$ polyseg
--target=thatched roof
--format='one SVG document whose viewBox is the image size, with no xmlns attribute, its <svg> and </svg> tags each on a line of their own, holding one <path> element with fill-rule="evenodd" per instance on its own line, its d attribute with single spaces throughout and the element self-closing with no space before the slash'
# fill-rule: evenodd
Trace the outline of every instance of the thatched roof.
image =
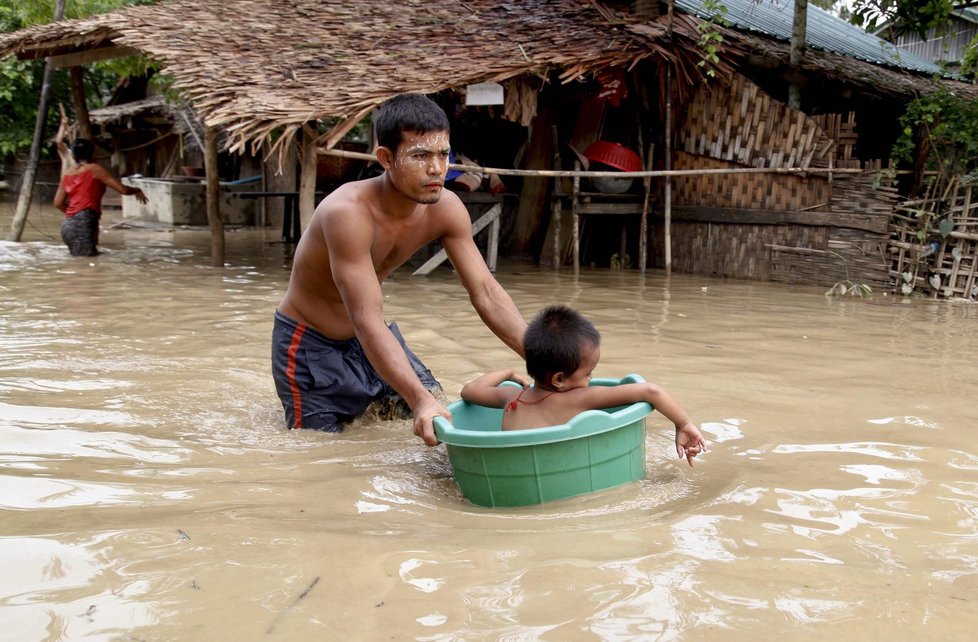
<svg viewBox="0 0 978 642">
<path fill-rule="evenodd" d="M 305 121 L 336 119 L 331 143 L 387 97 L 405 91 L 432 93 L 477 82 L 502 80 L 527 73 L 545 74 L 562 69 L 571 77 L 611 65 L 624 65 L 653 53 L 641 41 L 607 22 L 590 3 L 571 0 L 520 0 L 506 3 L 493 0 L 448 0 L 441 2 L 366 0 L 291 0 L 287 1 L 235 0 L 207 3 L 196 0 L 167 0 L 156 5 L 135 7 L 92 18 L 38 26 L 0 37 L 0 55 L 15 53 L 21 57 L 39 57 L 111 45 L 131 47 L 160 62 L 208 125 L 225 127 L 232 148 L 241 148 L 246 142 L 263 143 L 282 132 L 288 140 Z"/>
<path fill-rule="evenodd" d="M 116 124 L 138 115 L 157 115 L 165 118 L 169 121 L 176 122 L 179 118 L 174 107 L 169 104 L 162 96 L 153 96 L 145 99 L 98 108 L 90 111 L 89 116 L 92 123 L 101 125 Z"/>
<path fill-rule="evenodd" d="M 0 36 L 0 54 L 31 58 L 130 48 L 158 61 L 207 125 L 224 128 L 230 149 L 240 151 L 247 145 L 287 145 L 304 123 L 322 120 L 333 124 L 321 141 L 330 147 L 384 99 L 401 92 L 435 93 L 477 82 L 500 81 L 526 74 L 574 79 L 613 65 L 629 67 L 646 57 L 663 57 L 684 69 L 688 78 L 700 54 L 695 50 L 697 17 L 676 13 L 670 32 L 665 16 L 652 21 L 635 19 L 621 2 L 617 12 L 594 0 L 444 0 L 440 2 L 369 0 L 223 0 L 213 3 L 196 0 L 166 0 L 155 5 L 135 7 L 86 19 L 42 25 Z M 900 94 L 931 80 L 832 54 L 807 56 L 811 68 L 866 86 L 893 82 Z M 787 59 L 784 43 L 726 29 L 729 61 L 747 66 L 752 52 Z"/>
</svg>

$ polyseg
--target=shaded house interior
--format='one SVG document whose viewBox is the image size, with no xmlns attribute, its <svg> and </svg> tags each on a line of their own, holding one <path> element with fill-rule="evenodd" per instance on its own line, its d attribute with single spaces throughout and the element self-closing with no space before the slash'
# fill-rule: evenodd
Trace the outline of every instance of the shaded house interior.
<svg viewBox="0 0 978 642">
<path fill-rule="evenodd" d="M 195 113 L 177 138 L 182 157 L 177 164 L 173 148 L 146 167 L 159 177 L 180 176 L 183 167 L 199 166 L 192 122 L 220 131 L 219 178 L 227 183 L 260 176 L 259 191 L 297 193 L 303 223 L 320 197 L 338 184 L 374 172 L 366 161 L 317 153 L 331 149 L 370 150 L 369 115 L 385 98 L 405 90 L 429 94 L 444 106 L 453 124 L 452 147 L 469 164 L 501 172 L 463 172 L 449 185 L 468 202 L 474 219 L 497 202 L 501 207 L 500 253 L 560 269 L 575 263 L 598 268 L 662 268 L 707 275 L 828 285 L 847 279 L 879 287 L 893 278 L 888 252 L 889 226 L 900 187 L 879 182 L 905 103 L 914 95 L 943 85 L 974 94 L 973 85 L 932 77 L 936 68 L 880 59 L 878 54 L 842 50 L 832 44 L 870 36 L 853 34 L 809 6 L 809 48 L 800 66 L 789 66 L 789 44 L 778 26 L 786 16 L 764 13 L 750 0 L 730 0 L 734 21 L 709 26 L 723 37 L 718 60 L 704 64 L 698 41 L 707 9 L 697 0 L 676 0 L 675 5 L 650 1 L 530 2 L 508 5 L 480 0 L 465 3 L 466 16 L 451 8 L 409 3 L 394 17 L 382 2 L 370 0 L 350 5 L 299 0 L 277 10 L 282 25 L 315 18 L 321 29 L 293 46 L 276 36 L 261 2 L 228 0 L 221 16 L 188 0 L 173 1 L 0 37 L 0 53 L 34 57 L 88 48 L 125 47 L 162 61 Z M 214 69 L 229 44 L 249 39 L 255 52 L 233 69 Z M 287 201 L 267 197 L 256 222 L 286 228 Z M 470 86 L 479 83 L 501 85 L 504 98 L 495 104 L 466 105 Z M 682 175 L 614 179 L 574 174 L 583 171 L 681 171 Z M 588 151 L 597 142 L 619 145 L 630 152 L 618 159 Z M 801 111 L 785 104 L 790 83 L 802 87 Z M 188 27 L 159 25 L 176 14 Z M 754 168 L 767 173 L 715 173 Z M 426 248 L 417 258 L 422 262 L 437 248 Z M 398 29 L 417 38 L 389 37 Z M 431 43 L 422 52 L 413 42 Z"/>
</svg>

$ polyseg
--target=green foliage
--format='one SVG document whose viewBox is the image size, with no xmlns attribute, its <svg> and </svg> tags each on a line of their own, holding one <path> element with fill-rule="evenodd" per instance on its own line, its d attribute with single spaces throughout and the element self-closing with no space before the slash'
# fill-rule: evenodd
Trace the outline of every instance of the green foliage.
<svg viewBox="0 0 978 642">
<path fill-rule="evenodd" d="M 929 28 L 945 24 L 951 16 L 954 5 L 953 0 L 853 0 L 851 8 L 850 22 L 872 32 L 885 23 L 892 25 L 895 33 L 913 32 L 923 37 Z"/>
<path fill-rule="evenodd" d="M 697 44 L 702 51 L 703 56 L 696 66 L 703 68 L 706 76 L 711 78 L 716 75 L 712 65 L 719 63 L 719 51 L 723 41 L 723 37 L 717 25 L 727 26 L 726 14 L 728 10 L 721 0 L 704 0 L 703 9 L 710 17 L 696 25 L 700 36 Z"/>
<path fill-rule="evenodd" d="M 900 120 L 901 134 L 891 150 L 891 158 L 898 163 L 911 163 L 919 140 L 930 147 L 926 169 L 938 171 L 946 175 L 960 175 L 975 172 L 978 168 L 978 102 L 955 95 L 943 87 L 936 92 L 917 98 L 909 104 L 907 110 Z"/>
<path fill-rule="evenodd" d="M 978 78 L 978 34 L 967 44 L 963 57 L 960 71 L 962 75 L 974 81 Z"/>
<path fill-rule="evenodd" d="M 24 61 L 6 58 L 0 61 L 0 157 L 5 157 L 20 149 L 28 147 L 31 142 L 36 111 L 36 98 L 34 105 L 22 99 L 20 89 L 27 89 L 36 95 L 35 86 L 40 87 L 40 77 L 36 72 L 37 65 Z"/>
<path fill-rule="evenodd" d="M 8 57 L 0 60 L 0 158 L 6 158 L 24 151 L 31 145 L 44 69 L 44 60 L 22 61 Z M 97 63 L 84 68 L 87 97 L 91 108 L 101 107 L 119 78 L 143 74 L 152 69 L 152 64 L 143 57 L 130 57 Z M 0 32 L 12 32 L 32 26 L 51 22 L 54 16 L 56 0 L 0 0 Z M 83 18 L 120 9 L 127 6 L 153 4 L 158 0 L 66 0 L 65 19 Z M 58 70 L 52 75 L 51 100 L 45 132 L 53 132 L 57 127 L 58 116 L 57 103 L 62 103 L 70 110 L 72 102 L 68 70 Z M 43 151 L 47 154 L 53 153 L 49 146 L 44 146 Z"/>
<path fill-rule="evenodd" d="M 854 283 L 848 279 L 835 283 L 824 295 L 828 297 L 839 296 L 846 296 L 864 298 L 871 297 L 873 293 L 871 286 L 863 283 Z"/>
</svg>

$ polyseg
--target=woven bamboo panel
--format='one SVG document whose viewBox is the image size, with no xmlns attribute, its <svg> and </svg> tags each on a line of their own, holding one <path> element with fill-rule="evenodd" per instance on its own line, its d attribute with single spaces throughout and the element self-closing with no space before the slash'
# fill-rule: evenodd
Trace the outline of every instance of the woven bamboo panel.
<svg viewBox="0 0 978 642">
<path fill-rule="evenodd" d="M 885 253 L 888 240 L 887 235 L 873 235 L 865 232 L 834 227 L 829 233 L 825 249 L 800 246 L 772 245 L 771 250 L 771 280 L 789 283 L 830 287 L 840 282 L 869 285 L 874 288 L 888 288 L 892 283 L 889 268 L 889 263 Z"/>
<path fill-rule="evenodd" d="M 818 124 L 829 138 L 835 142 L 835 167 L 859 167 L 859 159 L 855 156 L 854 151 L 858 138 L 856 131 L 856 117 L 855 112 L 851 111 L 844 116 L 840 114 L 825 114 L 812 116 L 813 121 Z"/>
<path fill-rule="evenodd" d="M 738 225 L 677 221 L 672 223 L 672 250 L 673 268 L 678 272 L 724 277 L 767 281 L 772 279 L 771 253 L 768 245 L 785 245 L 827 248 L 829 233 L 829 228 L 816 226 L 784 225 Z M 662 267 L 664 242 L 662 226 L 655 226 L 652 230 L 652 240 L 650 254 L 654 267 Z"/>
<path fill-rule="evenodd" d="M 729 86 L 716 83 L 701 86 L 687 106 L 685 122 L 679 127 L 677 148 L 688 153 L 737 163 L 742 166 L 779 168 L 794 167 L 829 167 L 829 159 L 836 156 L 836 142 L 829 137 L 817 121 L 769 96 L 743 76 L 735 75 Z M 855 125 L 853 115 L 851 129 L 853 136 Z"/>
<path fill-rule="evenodd" d="M 681 206 L 698 206 L 765 209 L 793 211 L 820 206 L 828 211 L 832 192 L 826 177 L 813 175 L 803 176 L 788 174 L 708 174 L 700 176 L 682 176 L 674 178 L 672 196 L 675 204 Z M 674 156 L 674 169 L 738 168 L 738 164 L 677 151 Z"/>
<path fill-rule="evenodd" d="M 977 194 L 972 185 L 962 186 L 954 183 L 949 190 L 948 198 L 931 198 L 919 199 L 901 204 L 892 219 L 888 253 L 890 258 L 891 274 L 898 292 L 905 283 L 911 286 L 914 292 L 935 298 L 948 298 L 978 300 L 978 209 Z M 940 230 L 940 219 L 948 218 L 953 224 L 949 234 L 943 235 Z M 936 251 L 929 248 L 932 243 L 936 244 Z"/>
<path fill-rule="evenodd" d="M 892 215 L 900 197 L 897 189 L 893 183 L 882 180 L 879 174 L 880 166 L 879 161 L 866 161 L 863 174 L 843 174 L 833 175 L 831 185 L 830 211 L 845 212 L 858 212 L 866 214 Z"/>
</svg>

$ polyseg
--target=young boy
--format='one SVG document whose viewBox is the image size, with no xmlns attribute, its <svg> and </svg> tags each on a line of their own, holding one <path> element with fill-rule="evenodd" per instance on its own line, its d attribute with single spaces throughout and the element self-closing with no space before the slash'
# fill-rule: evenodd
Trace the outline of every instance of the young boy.
<svg viewBox="0 0 978 642">
<path fill-rule="evenodd" d="M 465 385 L 461 392 L 462 399 L 470 403 L 504 409 L 502 430 L 516 430 L 564 424 L 578 414 L 587 410 L 621 406 L 643 401 L 651 404 L 675 425 L 677 454 L 692 465 L 694 456 L 706 450 L 706 442 L 683 409 L 666 391 L 653 383 L 638 383 L 613 386 L 588 386 L 600 356 L 600 335 L 593 325 L 578 312 L 565 306 L 549 306 L 541 311 L 528 327 L 523 340 L 527 371 L 533 380 L 533 386 L 521 375 L 510 368 L 487 373 Z M 508 380 L 523 384 L 523 389 L 498 385 Z"/>
</svg>

